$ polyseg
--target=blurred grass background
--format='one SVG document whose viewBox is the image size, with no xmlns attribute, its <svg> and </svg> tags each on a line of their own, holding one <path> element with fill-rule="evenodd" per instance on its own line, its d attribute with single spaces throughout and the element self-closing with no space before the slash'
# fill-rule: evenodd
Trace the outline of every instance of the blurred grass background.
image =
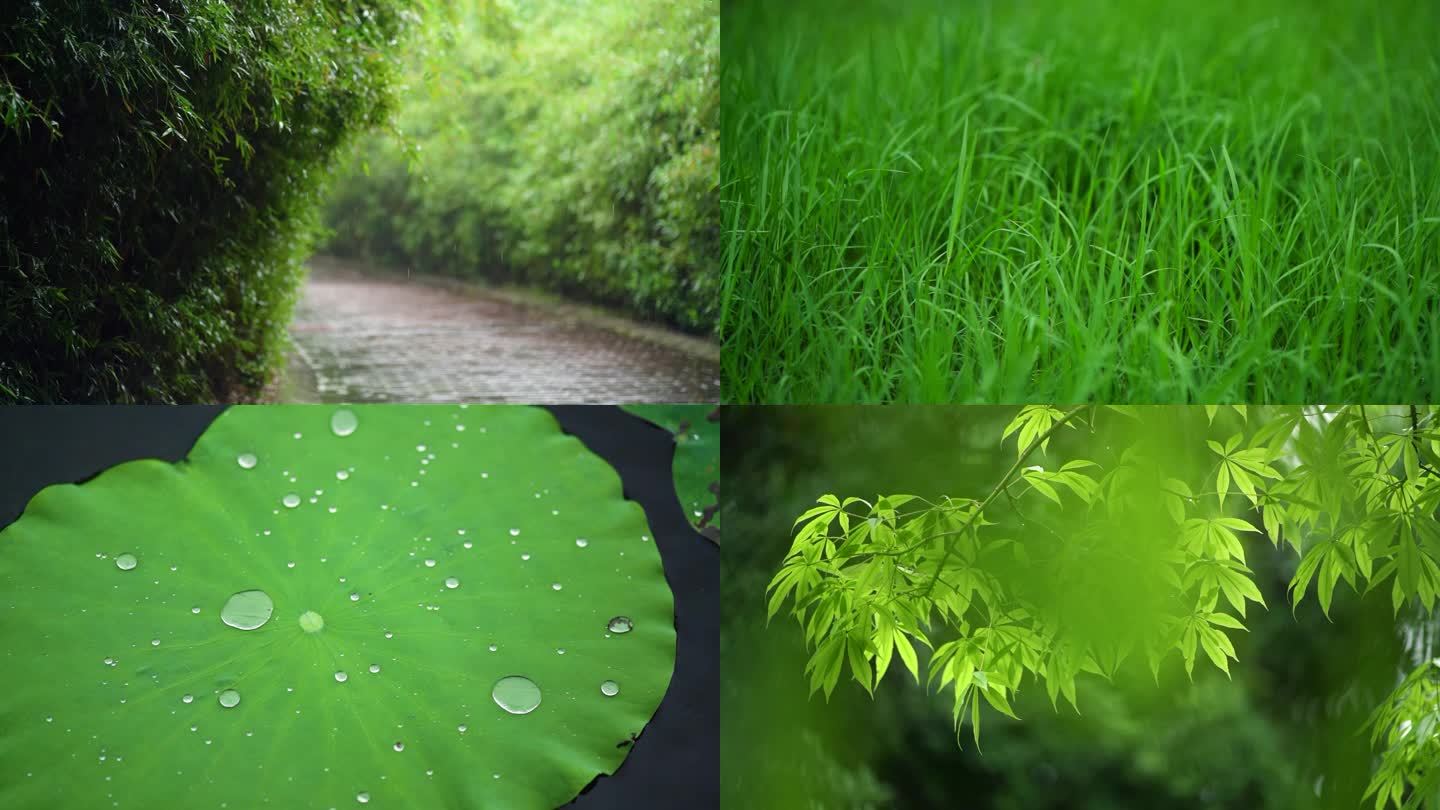
<svg viewBox="0 0 1440 810">
<path fill-rule="evenodd" d="M 1020 692 L 1017 723 L 987 709 L 981 752 L 976 750 L 967 730 L 958 745 L 950 722 L 950 695 L 930 695 L 897 666 L 869 699 L 860 685 L 843 679 L 829 703 L 806 694 L 804 641 L 797 625 L 780 617 L 766 627 L 763 590 L 790 544 L 791 522 L 823 492 L 866 497 L 902 491 L 928 497 L 984 494 L 1013 460 L 1014 449 L 999 443 L 1015 407 L 863 407 L 731 407 L 723 412 L 724 491 L 721 504 L 729 525 L 722 563 L 722 760 L 725 806 L 767 808 L 870 808 L 963 807 L 978 810 L 1137 810 L 1141 808 L 1328 808 L 1355 810 L 1368 779 L 1373 758 L 1360 725 L 1408 664 L 1386 598 L 1337 597 L 1328 622 L 1312 599 L 1291 612 L 1284 589 L 1298 559 L 1257 537 L 1245 546 L 1270 610 L 1251 609 L 1247 633 L 1235 633 L 1239 658 L 1230 681 L 1213 668 L 1199 667 L 1193 685 L 1172 657 L 1156 683 L 1143 663 L 1125 670 L 1113 685 L 1086 675 L 1078 686 L 1082 714 L 1052 710 L 1042 688 Z M 1062 455 L 1086 453 L 1090 435 L 1065 430 L 1051 448 Z"/>
</svg>

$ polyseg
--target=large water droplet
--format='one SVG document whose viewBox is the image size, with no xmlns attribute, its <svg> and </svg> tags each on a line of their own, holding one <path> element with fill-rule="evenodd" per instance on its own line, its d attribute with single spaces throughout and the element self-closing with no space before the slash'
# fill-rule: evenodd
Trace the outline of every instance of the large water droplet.
<svg viewBox="0 0 1440 810">
<path fill-rule="evenodd" d="M 454 577 L 450 577 L 446 579 L 444 583 L 447 588 L 452 589 L 458 588 L 460 584 L 459 579 Z"/>
<path fill-rule="evenodd" d="M 185 694 L 182 698 L 182 703 L 189 704 L 193 702 L 193 695 L 189 694 Z"/>
<path fill-rule="evenodd" d="M 393 748 L 396 752 L 400 752 L 404 750 L 404 743 L 401 741 L 396 741 L 393 746 Z"/>
<path fill-rule="evenodd" d="M 255 467 L 258 461 L 257 457 L 252 453 L 242 453 L 237 458 L 237 462 L 239 466 L 245 469 L 251 469 Z"/>
<path fill-rule="evenodd" d="M 612 680 L 605 680 L 600 687 L 602 693 L 607 696 L 616 696 L 619 692 L 619 684 Z"/>
<path fill-rule="evenodd" d="M 633 628 L 633 622 L 630 618 L 623 616 L 616 616 L 609 621 L 608 628 L 610 632 L 618 634 L 629 633 Z"/>
<path fill-rule="evenodd" d="M 270 619 L 274 608 L 273 601 L 265 592 L 258 590 L 247 590 L 232 595 L 221 610 L 222 621 L 227 625 L 242 630 L 254 630 L 264 625 Z"/>
<path fill-rule="evenodd" d="M 348 679 L 348 674 L 343 671 L 337 671 L 334 675 L 335 681 L 342 683 L 346 682 Z"/>
<path fill-rule="evenodd" d="M 240 701 L 240 696 L 239 692 L 233 689 L 229 689 L 222 691 L 219 695 L 218 700 L 221 706 L 227 708 L 234 708 Z"/>
<path fill-rule="evenodd" d="M 368 803 L 370 799 L 368 792 L 361 792 L 356 794 L 356 799 L 358 803 Z"/>
<path fill-rule="evenodd" d="M 584 548 L 588 546 L 589 542 L 587 539 L 579 538 L 575 540 L 577 547 Z"/>
<path fill-rule="evenodd" d="M 501 708 L 512 714 L 527 714 L 534 710 L 541 703 L 541 690 L 534 682 L 523 676 L 507 676 L 497 682 L 492 691 L 492 697 Z"/>
<path fill-rule="evenodd" d="M 134 569 L 138 563 L 137 557 L 133 554 L 129 553 L 124 553 L 117 556 L 115 562 L 118 569 L 127 571 Z"/>
<path fill-rule="evenodd" d="M 320 631 L 324 626 L 324 621 L 321 615 L 313 611 L 305 611 L 299 618 L 299 623 L 302 629 L 308 633 L 314 633 Z"/>
<path fill-rule="evenodd" d="M 296 493 L 291 493 L 284 496 L 282 500 L 283 505 L 289 508 L 296 508 L 299 504 L 301 499 Z"/>
<path fill-rule="evenodd" d="M 331 418 L 331 428 L 333 433 L 338 436 L 344 437 L 352 434 L 356 429 L 358 425 L 358 420 L 355 414 L 346 408 L 335 411 Z"/>
</svg>

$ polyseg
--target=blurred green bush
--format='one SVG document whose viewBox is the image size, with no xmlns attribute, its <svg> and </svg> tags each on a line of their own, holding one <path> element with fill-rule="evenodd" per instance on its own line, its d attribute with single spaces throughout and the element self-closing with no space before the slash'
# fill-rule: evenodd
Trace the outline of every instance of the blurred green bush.
<svg viewBox="0 0 1440 810">
<path fill-rule="evenodd" d="M 0 401 L 219 401 L 253 397 L 278 358 L 304 257 L 313 245 L 322 168 L 350 131 L 382 120 L 395 67 L 386 52 L 417 18 L 408 0 L 239 0 L 161 0 L 145 3 L 86 0 L 39 0 L 14 6 L 0 30 Z"/>
<path fill-rule="evenodd" d="M 436 273 L 533 284 L 699 332 L 709 332 L 716 321 L 718 293 L 718 117 L 719 12 L 715 0 L 532 0 L 485 3 L 457 17 L 416 63 L 395 132 L 365 139 L 347 170 L 341 172 L 328 210 L 329 252 Z"/>
</svg>

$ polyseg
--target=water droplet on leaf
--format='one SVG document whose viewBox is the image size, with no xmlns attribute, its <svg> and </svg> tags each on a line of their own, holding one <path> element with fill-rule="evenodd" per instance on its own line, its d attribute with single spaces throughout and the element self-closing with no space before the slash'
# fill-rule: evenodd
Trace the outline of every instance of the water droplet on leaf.
<svg viewBox="0 0 1440 810">
<path fill-rule="evenodd" d="M 234 708 L 240 701 L 240 694 L 235 689 L 228 689 L 221 692 L 217 698 L 221 706 L 227 708 Z"/>
<path fill-rule="evenodd" d="M 254 630 L 266 624 L 273 613 L 274 605 L 269 595 L 260 590 L 247 590 L 232 595 L 221 610 L 222 621 L 227 625 L 242 630 Z M 192 612 L 198 612 L 197 608 Z"/>
<path fill-rule="evenodd" d="M 504 710 L 513 714 L 527 714 L 537 708 L 541 701 L 541 690 L 534 682 L 523 676 L 508 676 L 498 680 L 492 690 L 492 698 Z"/>
<path fill-rule="evenodd" d="M 618 694 L 619 690 L 619 686 L 614 680 L 607 680 L 602 683 L 600 688 L 602 693 L 607 696 L 614 696 Z"/>
<path fill-rule="evenodd" d="M 252 453 L 242 453 L 237 458 L 237 462 L 240 467 L 246 469 L 251 469 L 255 467 L 258 461 L 257 457 Z"/>
<path fill-rule="evenodd" d="M 331 418 L 331 430 L 337 436 L 343 437 L 351 435 L 356 429 L 358 425 L 358 420 L 355 414 L 346 408 L 335 411 Z"/>
<path fill-rule="evenodd" d="M 630 632 L 633 628 L 633 622 L 630 618 L 623 616 L 618 616 L 611 619 L 608 624 L 608 628 L 612 633 L 621 634 Z"/>
<path fill-rule="evenodd" d="M 128 553 L 124 553 L 116 557 L 115 563 L 117 568 L 121 570 L 132 570 L 138 565 L 138 560 L 135 555 Z"/>
</svg>

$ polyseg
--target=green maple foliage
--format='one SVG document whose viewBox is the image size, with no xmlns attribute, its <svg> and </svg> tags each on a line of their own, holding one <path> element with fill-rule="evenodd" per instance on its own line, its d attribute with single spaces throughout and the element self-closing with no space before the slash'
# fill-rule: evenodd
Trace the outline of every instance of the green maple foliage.
<svg viewBox="0 0 1440 810">
<path fill-rule="evenodd" d="M 845 672 L 870 692 L 897 660 L 913 679 L 952 693 L 956 735 L 967 721 L 978 745 L 984 704 L 1013 718 L 1012 698 L 1027 682 L 1043 685 L 1054 706 L 1063 701 L 1078 709 L 1083 675 L 1110 677 L 1131 657 L 1142 656 L 1155 673 L 1177 656 L 1188 674 L 1205 661 L 1229 675 L 1248 607 L 1265 602 L 1246 560 L 1247 547 L 1266 539 L 1300 557 L 1288 589 L 1292 605 L 1312 594 L 1327 616 L 1339 591 L 1388 598 L 1397 613 L 1408 602 L 1432 612 L 1440 589 L 1440 406 L 1153 407 L 1031 405 L 1020 410 L 998 439 L 1015 444 L 1016 458 L 988 492 L 929 499 L 905 493 L 866 498 L 825 494 L 795 521 L 794 541 L 767 590 L 770 617 L 786 609 L 801 625 L 812 653 L 806 670 L 811 690 L 829 696 Z M 1415 806 L 1440 783 L 1440 665 L 1427 662 L 1404 678 L 1370 718 L 1371 739 L 1380 757 L 1367 794 L 1378 808 Z M 1071 444 L 1087 447 L 1089 459 L 1066 453 Z"/>
</svg>

